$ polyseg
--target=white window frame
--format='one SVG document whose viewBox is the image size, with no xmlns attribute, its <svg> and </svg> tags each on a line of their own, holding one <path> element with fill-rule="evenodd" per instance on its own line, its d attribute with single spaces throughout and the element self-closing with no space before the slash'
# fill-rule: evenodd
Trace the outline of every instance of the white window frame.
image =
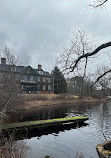
<svg viewBox="0 0 111 158">
<path fill-rule="evenodd" d="M 43 86 L 43 90 L 47 89 L 46 88 L 44 84 Z"/>
<path fill-rule="evenodd" d="M 48 90 L 51 90 L 51 85 L 48 85 Z"/>
</svg>

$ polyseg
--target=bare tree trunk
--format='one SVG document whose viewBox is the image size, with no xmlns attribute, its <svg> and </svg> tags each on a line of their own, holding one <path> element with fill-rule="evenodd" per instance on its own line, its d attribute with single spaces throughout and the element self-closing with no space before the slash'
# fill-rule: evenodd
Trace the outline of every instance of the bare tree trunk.
<svg viewBox="0 0 111 158">
<path fill-rule="evenodd" d="M 4 113 L 0 112 L 0 136 L 2 132 L 3 119 L 3 114 Z"/>
</svg>

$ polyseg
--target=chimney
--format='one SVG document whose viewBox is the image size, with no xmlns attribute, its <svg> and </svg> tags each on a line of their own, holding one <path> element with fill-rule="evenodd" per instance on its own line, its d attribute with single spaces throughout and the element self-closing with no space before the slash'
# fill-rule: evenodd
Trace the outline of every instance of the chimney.
<svg viewBox="0 0 111 158">
<path fill-rule="evenodd" d="M 6 64 L 6 58 L 1 58 L 1 64 Z"/>
<path fill-rule="evenodd" d="M 41 70 L 42 69 L 42 65 L 39 64 L 38 66 L 38 70 Z"/>
</svg>

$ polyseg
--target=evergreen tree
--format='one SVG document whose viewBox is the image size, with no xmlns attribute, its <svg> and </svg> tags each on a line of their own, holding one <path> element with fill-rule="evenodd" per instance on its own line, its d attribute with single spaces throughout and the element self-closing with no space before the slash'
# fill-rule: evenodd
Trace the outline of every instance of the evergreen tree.
<svg viewBox="0 0 111 158">
<path fill-rule="evenodd" d="M 67 86 L 67 84 L 63 74 L 62 74 L 57 66 L 55 67 L 54 68 L 54 69 L 51 74 L 53 75 L 54 79 L 54 93 L 58 94 L 59 93 L 64 93 L 68 90 L 66 90 Z"/>
</svg>

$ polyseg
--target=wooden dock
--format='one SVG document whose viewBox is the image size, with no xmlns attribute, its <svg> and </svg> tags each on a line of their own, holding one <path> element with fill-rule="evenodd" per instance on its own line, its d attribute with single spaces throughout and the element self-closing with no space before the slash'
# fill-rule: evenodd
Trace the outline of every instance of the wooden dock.
<svg viewBox="0 0 111 158">
<path fill-rule="evenodd" d="M 70 117 L 62 118 L 54 119 L 46 120 L 32 121 L 24 122 L 12 123 L 4 124 L 2 130 L 5 131 L 9 130 L 18 129 L 25 128 L 29 129 L 33 128 L 31 129 L 38 128 L 38 129 L 41 128 L 39 129 L 46 127 L 54 126 L 54 125 L 58 126 L 64 123 L 70 123 L 68 122 L 77 123 L 83 122 L 89 119 L 90 118 L 86 117 L 80 116 L 82 117 Z"/>
</svg>

